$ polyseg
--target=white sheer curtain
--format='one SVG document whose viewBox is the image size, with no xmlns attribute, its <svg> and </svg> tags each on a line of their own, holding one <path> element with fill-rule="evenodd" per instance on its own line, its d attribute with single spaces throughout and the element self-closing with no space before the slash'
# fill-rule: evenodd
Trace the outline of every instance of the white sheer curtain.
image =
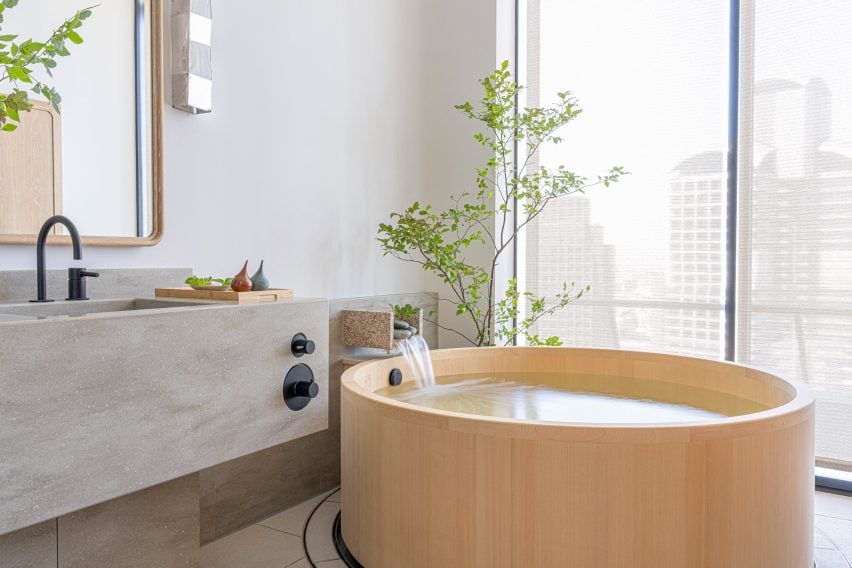
<svg viewBox="0 0 852 568">
<path fill-rule="evenodd" d="M 592 286 L 591 293 L 559 314 L 541 321 L 532 331 L 542 336 L 559 335 L 567 345 L 664 351 L 718 358 L 724 355 L 725 144 L 727 139 L 728 3 L 711 0 L 680 2 L 670 0 L 585 2 L 573 0 L 530 0 L 528 4 L 528 105 L 551 104 L 557 91 L 572 90 L 585 112 L 563 131 L 565 143 L 541 152 L 540 163 L 551 166 L 561 163 L 580 174 L 594 175 L 613 165 L 621 165 L 632 173 L 610 189 L 596 188 L 584 196 L 572 196 L 555 203 L 526 233 L 525 288 L 541 294 L 556 292 L 565 280 Z"/>
<path fill-rule="evenodd" d="M 744 33 L 742 45 L 742 114 L 740 147 L 747 150 L 741 155 L 739 235 L 738 359 L 810 383 L 817 397 L 817 456 L 824 466 L 852 467 L 852 7 L 847 0 L 757 0 L 744 6 Z"/>
</svg>

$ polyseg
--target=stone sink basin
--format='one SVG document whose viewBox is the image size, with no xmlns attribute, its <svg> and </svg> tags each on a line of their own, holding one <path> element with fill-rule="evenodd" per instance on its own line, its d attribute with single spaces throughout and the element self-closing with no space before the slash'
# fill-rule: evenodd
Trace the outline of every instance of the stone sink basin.
<svg viewBox="0 0 852 568">
<path fill-rule="evenodd" d="M 210 303 L 195 301 L 133 298 L 129 299 L 96 300 L 74 301 L 59 301 L 44 303 L 29 303 L 0 304 L 0 321 L 16 321 L 63 317 L 79 317 L 94 314 L 186 307 L 196 307 L 210 305 Z"/>
</svg>

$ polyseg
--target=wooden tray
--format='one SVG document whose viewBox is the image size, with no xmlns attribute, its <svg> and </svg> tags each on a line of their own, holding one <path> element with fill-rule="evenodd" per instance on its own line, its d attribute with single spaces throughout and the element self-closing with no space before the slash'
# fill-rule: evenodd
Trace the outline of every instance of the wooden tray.
<svg viewBox="0 0 852 568">
<path fill-rule="evenodd" d="M 236 292 L 232 290 L 217 291 L 213 290 L 197 290 L 187 287 L 181 288 L 155 288 L 155 297 L 166 298 L 176 298 L 206 300 L 223 301 L 227 301 L 239 303 L 246 303 L 269 302 L 293 298 L 293 291 L 290 289 L 271 289 L 264 291 Z"/>
</svg>

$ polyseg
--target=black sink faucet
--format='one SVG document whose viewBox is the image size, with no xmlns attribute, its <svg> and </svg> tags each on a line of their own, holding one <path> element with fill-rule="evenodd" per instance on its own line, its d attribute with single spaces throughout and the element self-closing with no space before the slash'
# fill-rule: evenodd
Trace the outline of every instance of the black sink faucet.
<svg viewBox="0 0 852 568">
<path fill-rule="evenodd" d="M 37 299 L 30 302 L 52 302 L 46 296 L 46 268 L 45 255 L 46 241 L 50 231 L 56 223 L 64 225 L 68 230 L 72 243 L 74 260 L 82 259 L 82 246 L 79 232 L 73 223 L 67 217 L 60 215 L 55 215 L 46 220 L 40 230 L 37 240 Z M 85 284 L 85 277 L 99 277 L 98 273 L 88 272 L 83 268 L 69 268 L 68 291 L 67 300 L 87 300 Z"/>
</svg>

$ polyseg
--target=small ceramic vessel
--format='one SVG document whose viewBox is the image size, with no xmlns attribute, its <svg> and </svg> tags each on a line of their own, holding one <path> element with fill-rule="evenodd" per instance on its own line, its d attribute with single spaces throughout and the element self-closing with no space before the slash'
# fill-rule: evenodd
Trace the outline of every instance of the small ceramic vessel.
<svg viewBox="0 0 852 568">
<path fill-rule="evenodd" d="M 252 282 L 248 275 L 248 261 L 246 261 L 241 271 L 235 276 L 233 278 L 231 285 L 232 290 L 239 292 L 247 292 L 252 290 Z"/>
<path fill-rule="evenodd" d="M 252 288 L 253 291 L 265 291 L 269 289 L 270 284 L 268 279 L 263 272 L 263 266 L 264 262 L 262 259 L 260 265 L 256 273 L 251 276 Z"/>
</svg>

